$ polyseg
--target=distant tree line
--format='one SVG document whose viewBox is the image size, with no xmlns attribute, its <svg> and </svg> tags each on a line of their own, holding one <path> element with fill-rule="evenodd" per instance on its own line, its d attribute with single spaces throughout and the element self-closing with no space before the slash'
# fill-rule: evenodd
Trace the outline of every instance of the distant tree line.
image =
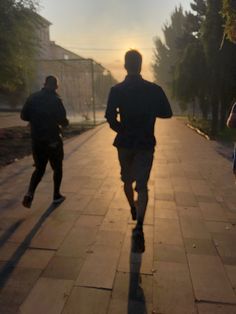
<svg viewBox="0 0 236 314">
<path fill-rule="evenodd" d="M 36 12 L 38 3 L 33 0 L 1 0 L 0 3 L 0 79 L 0 93 L 3 94 L 17 95 L 22 92 L 27 84 L 27 80 L 29 80 L 33 73 L 34 65 L 33 65 L 35 54 L 38 48 L 37 37 L 35 34 L 35 21 L 37 17 Z"/>
<path fill-rule="evenodd" d="M 153 70 L 156 82 L 163 86 L 171 96 L 175 98 L 179 103 L 181 108 L 184 110 L 191 106 L 194 115 L 194 108 L 199 107 L 203 118 L 211 120 L 211 131 L 212 135 L 216 135 L 219 130 L 224 128 L 227 115 L 230 107 L 236 95 L 236 39 L 235 35 L 236 25 L 236 11 L 235 0 L 193 0 L 191 4 L 192 12 L 183 12 L 182 6 L 175 8 L 170 18 L 170 23 L 164 25 L 163 29 L 164 41 L 157 37 L 154 42 L 155 44 Z"/>
</svg>

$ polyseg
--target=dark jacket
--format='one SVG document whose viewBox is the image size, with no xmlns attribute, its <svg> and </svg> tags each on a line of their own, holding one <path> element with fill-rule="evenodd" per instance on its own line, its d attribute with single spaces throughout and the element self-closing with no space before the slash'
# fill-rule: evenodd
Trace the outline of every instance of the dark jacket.
<svg viewBox="0 0 236 314">
<path fill-rule="evenodd" d="M 60 98 L 56 92 L 48 90 L 44 88 L 42 90 L 33 94 L 27 99 L 25 104 L 22 109 L 21 114 L 21 119 L 30 122 L 32 140 L 36 140 L 43 141 L 50 143 L 60 140 L 61 129 L 60 131 L 60 126 L 64 126 L 68 125 L 68 121 L 66 117 L 66 112 L 62 102 Z"/>
<path fill-rule="evenodd" d="M 106 112 L 105 116 L 110 126 L 117 134 L 114 142 L 114 146 L 132 149 L 142 149 L 146 150 L 153 149 L 156 143 L 154 132 L 155 121 L 157 117 L 164 118 L 170 118 L 172 115 L 172 111 L 168 100 L 164 92 L 160 86 L 145 80 L 139 75 L 127 75 L 124 81 L 111 88 L 108 100 Z M 120 117 L 120 121 L 117 120 L 118 113 Z"/>
</svg>

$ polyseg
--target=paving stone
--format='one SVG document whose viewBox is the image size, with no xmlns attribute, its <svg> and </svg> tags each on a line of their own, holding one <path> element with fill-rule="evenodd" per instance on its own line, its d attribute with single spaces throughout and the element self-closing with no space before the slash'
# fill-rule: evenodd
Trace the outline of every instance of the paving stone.
<svg viewBox="0 0 236 314">
<path fill-rule="evenodd" d="M 84 314 L 89 314 L 93 313 L 102 314 L 106 314 L 107 312 L 111 294 L 111 293 L 112 292 L 99 289 L 86 288 L 78 287 L 74 287 L 68 300 L 62 312 L 62 314 L 75 314 L 79 313 Z"/>
<path fill-rule="evenodd" d="M 218 256 L 200 255 L 194 255 L 188 254 L 187 257 L 188 257 L 191 276 L 192 278 L 195 295 L 197 300 L 202 301 L 218 302 L 229 303 L 236 303 L 236 296 L 234 293 L 228 278 L 227 277 L 223 266 Z"/>
<path fill-rule="evenodd" d="M 198 204 L 196 198 L 193 193 L 187 192 L 178 191 L 176 192 L 175 193 L 175 197 L 177 206 L 197 206 Z"/>
<path fill-rule="evenodd" d="M 178 219 L 178 216 L 176 210 L 166 209 L 157 209 L 155 212 L 155 217 L 156 219 L 161 218 L 174 219 Z"/>
<path fill-rule="evenodd" d="M 22 314 L 40 314 L 44 313 L 57 314 L 61 312 L 69 296 L 70 292 L 72 288 L 73 281 L 69 280 L 54 279 L 48 278 L 40 278 L 37 282 L 24 302 L 21 306 L 20 310 Z"/>
<path fill-rule="evenodd" d="M 39 217 L 35 216 L 31 216 L 27 218 L 20 226 L 12 235 L 10 239 L 12 242 L 19 243 L 23 242 L 26 237 L 32 230 L 37 223 L 39 219 Z"/>
<path fill-rule="evenodd" d="M 80 195 L 80 191 L 79 194 L 75 193 L 70 193 L 69 196 L 67 192 L 66 196 L 66 200 L 60 205 L 59 209 L 65 211 L 66 213 L 69 211 L 83 212 L 83 211 L 91 199 L 91 197 L 90 196 Z"/>
<path fill-rule="evenodd" d="M 218 221 L 222 221 L 227 222 L 228 220 L 226 215 L 223 209 L 220 204 L 216 203 L 199 203 L 203 216 L 205 220 Z"/>
<path fill-rule="evenodd" d="M 171 180 L 174 191 L 190 191 L 191 194 L 191 188 L 189 182 L 186 178 L 187 177 L 172 177 Z"/>
<path fill-rule="evenodd" d="M 200 303 L 199 305 L 198 303 L 198 313 L 201 314 L 236 314 L 236 306 L 231 305 L 213 304 Z"/>
<path fill-rule="evenodd" d="M 213 234 L 213 239 L 218 252 L 225 264 L 231 264 L 231 263 L 235 264 L 236 260 L 236 253 L 235 248 L 236 234 Z"/>
<path fill-rule="evenodd" d="M 0 307 L 1 313 L 5 314 L 5 313 L 9 312 L 10 314 L 14 309 L 16 314 L 16 309 L 20 306 L 25 299 L 29 293 L 32 287 L 39 277 L 41 272 L 42 271 L 38 269 L 34 269 L 18 267 L 13 270 L 11 275 L 1 290 L 0 297 Z M 2 285 L 2 278 L 1 283 Z"/>
<path fill-rule="evenodd" d="M 177 211 L 179 216 L 184 218 L 187 217 L 191 218 L 192 219 L 203 219 L 203 216 L 201 211 L 199 207 L 192 207 L 188 206 L 185 206 L 181 207 L 177 207 Z"/>
<path fill-rule="evenodd" d="M 169 164 L 169 173 L 170 173 L 172 177 L 185 177 L 185 175 L 178 162 L 176 166 L 176 163 L 171 164 L 173 165 Z"/>
<path fill-rule="evenodd" d="M 78 257 L 85 258 L 86 254 L 87 251 L 92 249 L 91 248 L 94 244 L 96 237 L 97 232 L 99 227 L 98 226 L 96 227 L 91 228 L 85 227 L 74 227 L 70 232 L 65 239 L 57 252 L 57 255 L 71 257 Z"/>
<path fill-rule="evenodd" d="M 132 253 L 132 233 L 131 229 L 128 229 L 124 242 L 123 246 L 120 253 L 119 263 L 117 268 L 119 272 L 127 272 L 125 273 L 133 272 L 137 272 L 138 267 L 140 274 L 152 274 L 153 270 L 153 230 L 152 226 L 144 226 L 145 249 L 145 252 L 142 254 L 136 254 Z"/>
<path fill-rule="evenodd" d="M 104 219 L 100 216 L 94 215 L 88 215 L 82 214 L 84 215 L 80 215 L 79 219 L 77 220 L 75 224 L 75 228 L 87 227 L 88 228 L 98 228 L 101 224 L 103 220 Z"/>
<path fill-rule="evenodd" d="M 214 195 L 210 196 L 212 195 L 196 195 L 196 199 L 198 203 L 213 203 L 217 201 Z"/>
<path fill-rule="evenodd" d="M 149 200 L 148 205 L 146 211 L 145 217 L 144 224 L 151 225 L 155 224 L 154 223 L 154 198 L 153 196 L 153 201 L 152 203 L 152 199 L 149 195 Z M 131 214 L 130 216 L 130 220 L 132 221 Z"/>
<path fill-rule="evenodd" d="M 100 198 L 102 199 L 97 198 L 92 200 L 91 200 L 86 207 L 84 211 L 87 215 L 99 215 L 104 216 L 108 210 L 109 205 L 111 201 L 111 199 L 110 198 L 106 199 Z"/>
<path fill-rule="evenodd" d="M 109 307 L 108 314 L 117 314 L 132 313 L 139 314 L 150 313 L 154 313 L 152 310 L 152 304 L 145 302 L 140 302 L 133 300 L 125 300 L 111 299 L 111 301 Z"/>
<path fill-rule="evenodd" d="M 59 279 L 76 280 L 77 277 L 84 261 L 82 258 L 78 258 L 61 256 L 54 256 L 51 260 L 50 262 L 45 269 L 42 275 L 44 277 L 55 278 Z"/>
<path fill-rule="evenodd" d="M 206 197 L 212 196 L 213 198 L 213 194 L 209 186 L 206 181 L 207 180 L 200 179 L 202 180 L 189 180 L 189 183 L 192 189 L 193 193 L 197 196 L 208 196 Z"/>
<path fill-rule="evenodd" d="M 116 274 L 114 286 L 112 294 L 112 300 L 120 300 L 122 301 L 127 300 L 127 302 L 134 301 L 143 303 L 152 303 L 153 285 L 153 276 L 147 275 L 141 275 L 138 273 L 125 273 L 117 272 Z"/>
<path fill-rule="evenodd" d="M 50 260 L 51 260 L 55 253 L 54 251 L 44 250 L 40 250 L 28 249 L 24 254 L 20 260 L 17 266 L 20 267 L 30 268 L 43 269 L 47 266 Z"/>
<path fill-rule="evenodd" d="M 31 242 L 30 248 L 34 248 L 49 249 L 54 249 L 54 250 L 58 249 L 65 237 L 69 232 L 73 225 L 73 221 L 69 221 L 61 222 L 60 220 L 56 220 L 51 218 L 48 218 L 44 225 L 41 228 L 35 236 Z"/>
<path fill-rule="evenodd" d="M 124 234 L 118 231 L 99 230 L 97 234 L 96 243 L 96 244 L 101 245 L 103 245 L 115 248 L 120 249 L 122 245 L 124 237 Z"/>
<path fill-rule="evenodd" d="M 7 261 L 11 259 L 11 258 L 14 254 L 19 246 L 19 244 L 15 243 L 14 243 L 7 241 L 0 249 L 0 261 Z"/>
<path fill-rule="evenodd" d="M 154 266 L 157 270 L 154 274 L 154 280 L 153 301 L 154 313 L 186 314 L 197 314 L 197 311 L 195 305 L 191 282 L 189 274 L 188 265 L 181 263 L 157 262 Z"/>
<path fill-rule="evenodd" d="M 173 201 L 165 201 L 159 200 L 155 202 L 155 208 L 157 209 L 161 209 L 165 210 L 163 209 L 175 210 L 176 208 L 176 203 Z"/>
<path fill-rule="evenodd" d="M 97 245 L 91 249 L 91 253 L 87 257 L 83 265 L 79 275 L 76 281 L 76 285 L 86 287 L 93 287 L 107 289 L 112 289 L 118 261 L 119 255 L 119 251 L 115 248 L 104 246 Z"/>
<path fill-rule="evenodd" d="M 217 255 L 217 251 L 212 240 L 210 239 L 188 238 L 184 238 L 185 248 L 186 252 L 189 254 L 208 255 Z"/>
<path fill-rule="evenodd" d="M 235 292 L 236 290 L 236 266 L 234 265 L 224 265 L 225 268 L 228 275 L 228 277 L 230 280 L 232 286 Z"/>
<path fill-rule="evenodd" d="M 155 199 L 159 201 L 161 200 L 162 201 L 173 201 L 174 199 L 174 194 L 172 193 L 168 193 L 156 192 L 155 195 Z"/>
<path fill-rule="evenodd" d="M 229 235 L 234 234 L 236 234 L 236 226 L 231 224 L 232 223 L 226 222 L 216 222 L 208 221 L 205 223 L 208 229 L 211 233 L 225 234 Z"/>
<path fill-rule="evenodd" d="M 156 178 L 155 181 L 155 188 L 156 192 L 157 192 L 161 190 L 171 190 L 172 188 L 172 183 L 170 179 L 168 178 Z"/>
<path fill-rule="evenodd" d="M 127 224 L 128 220 L 129 222 L 131 217 L 130 209 L 127 207 L 118 207 L 116 208 L 110 207 L 105 217 L 104 218 L 103 222 L 106 223 L 111 221 L 116 222 L 116 221 L 122 223 L 120 224 L 124 223 Z"/>
<path fill-rule="evenodd" d="M 183 237 L 188 238 L 189 238 L 210 239 L 211 237 L 210 233 L 208 231 L 204 220 L 196 219 L 195 218 L 193 219 L 190 217 L 181 217 L 180 219 L 180 223 L 183 235 Z"/>
<path fill-rule="evenodd" d="M 162 243 L 171 245 L 175 245 L 179 246 L 183 245 L 183 242 L 179 224 L 179 221 L 175 219 L 157 219 L 155 223 L 154 238 L 154 242 L 157 243 Z"/>
<path fill-rule="evenodd" d="M 154 261 L 160 262 L 164 262 L 183 263 L 187 263 L 187 261 L 184 248 L 183 246 L 169 245 L 156 243 L 154 247 Z"/>
</svg>

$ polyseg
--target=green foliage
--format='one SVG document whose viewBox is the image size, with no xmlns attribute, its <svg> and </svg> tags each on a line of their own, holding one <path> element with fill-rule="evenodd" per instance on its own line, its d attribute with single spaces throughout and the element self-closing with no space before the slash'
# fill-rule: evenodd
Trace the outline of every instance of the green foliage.
<svg viewBox="0 0 236 314">
<path fill-rule="evenodd" d="M 223 3 L 222 14 L 225 20 L 225 34 L 228 39 L 235 43 L 236 43 L 236 0 L 223 0 Z"/>
<path fill-rule="evenodd" d="M 155 43 L 155 63 L 153 67 L 155 78 L 166 78 L 168 72 L 168 83 L 172 88 L 172 92 L 174 96 L 179 102 L 180 106 L 184 109 L 189 106 L 193 109 L 193 115 L 196 103 L 201 111 L 204 118 L 211 120 L 211 134 L 216 135 L 219 130 L 224 128 L 230 106 L 236 95 L 236 45 L 226 39 L 222 46 L 222 40 L 224 32 L 224 20 L 221 12 L 225 10 L 226 1 L 220 0 L 193 0 L 191 4 L 192 12 L 186 12 L 181 14 L 181 10 L 176 9 L 172 15 L 170 25 L 164 26 L 163 31 L 167 44 L 163 44 L 159 39 Z M 236 2 L 236 0 L 231 0 L 231 4 Z"/>
<path fill-rule="evenodd" d="M 23 89 L 26 83 L 26 78 L 31 76 L 33 69 L 33 61 L 37 48 L 37 38 L 35 32 L 35 22 L 36 16 L 35 12 L 36 8 L 36 3 L 28 0 L 23 1 L 5 0 L 1 0 L 0 5 L 0 48 L 1 46 L 0 55 L 0 91 L 4 93 L 10 93 L 17 92 Z"/>
<path fill-rule="evenodd" d="M 186 19 L 181 6 L 180 6 L 172 13 L 171 17 L 171 21 L 169 24 L 165 24 L 163 28 L 164 37 L 165 39 L 165 43 L 162 42 L 160 38 L 157 37 L 155 40 L 155 45 L 154 58 L 153 69 L 156 82 L 160 84 L 170 93 L 175 65 L 180 56 L 180 50 L 178 46 L 178 39 L 182 38 L 184 31 L 184 26 Z"/>
</svg>

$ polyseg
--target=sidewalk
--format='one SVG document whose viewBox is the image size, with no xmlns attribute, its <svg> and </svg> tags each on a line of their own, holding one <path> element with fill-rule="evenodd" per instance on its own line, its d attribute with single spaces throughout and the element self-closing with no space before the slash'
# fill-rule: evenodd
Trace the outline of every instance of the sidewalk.
<svg viewBox="0 0 236 314">
<path fill-rule="evenodd" d="M 52 195 L 52 174 L 49 169 L 38 189 L 31 210 L 25 209 L 21 206 L 22 196 L 26 189 L 32 170 L 32 160 L 30 156 L 0 170 L 1 201 L 0 218 L 0 289 L 0 314 L 31 314 L 140 314 L 148 313 L 169 314 L 236 314 L 236 249 L 236 187 L 233 179 L 230 161 L 221 156 L 217 144 L 206 140 L 185 126 L 183 122 L 174 118 L 170 120 L 158 120 L 157 127 L 158 146 L 156 150 L 154 164 L 149 186 L 150 198 L 144 226 L 146 251 L 142 254 L 131 252 L 131 232 L 134 225 L 131 219 L 128 206 L 123 194 L 116 152 L 112 144 L 114 134 L 105 124 L 65 142 L 64 176 L 62 190 L 67 197 L 66 201 L 56 208 L 51 207 Z"/>
</svg>

